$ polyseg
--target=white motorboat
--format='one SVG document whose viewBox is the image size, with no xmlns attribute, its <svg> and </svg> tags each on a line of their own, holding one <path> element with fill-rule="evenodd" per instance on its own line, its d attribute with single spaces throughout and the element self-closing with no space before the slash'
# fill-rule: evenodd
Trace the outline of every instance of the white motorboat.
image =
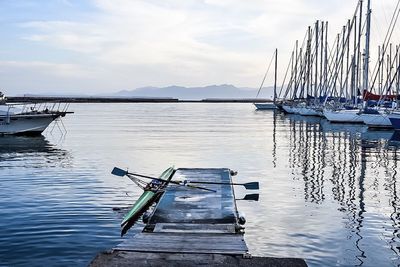
<svg viewBox="0 0 400 267">
<path fill-rule="evenodd" d="M 4 96 L 0 91 L 0 135 L 40 135 L 53 121 L 62 117 L 69 113 L 74 113 L 66 111 L 68 106 L 66 103 L 61 109 L 61 103 L 43 103 L 21 104 L 7 104 Z"/>
</svg>

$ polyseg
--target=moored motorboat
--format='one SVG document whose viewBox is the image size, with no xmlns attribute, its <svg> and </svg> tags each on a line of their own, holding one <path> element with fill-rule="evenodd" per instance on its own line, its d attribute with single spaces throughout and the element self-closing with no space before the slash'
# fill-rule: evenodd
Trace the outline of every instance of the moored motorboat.
<svg viewBox="0 0 400 267">
<path fill-rule="evenodd" d="M 6 99 L 2 93 L 0 93 L 0 135 L 16 135 L 20 134 L 27 135 L 40 135 L 53 121 L 70 113 L 74 113 L 67 111 L 68 106 L 67 104 L 62 107 L 60 103 L 42 103 L 20 104 L 7 104 Z"/>
</svg>

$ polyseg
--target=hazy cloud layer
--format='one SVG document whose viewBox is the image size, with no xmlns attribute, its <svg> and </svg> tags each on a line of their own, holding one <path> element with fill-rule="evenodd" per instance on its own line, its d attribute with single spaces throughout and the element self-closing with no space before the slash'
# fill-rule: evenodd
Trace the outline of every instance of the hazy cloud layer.
<svg viewBox="0 0 400 267">
<path fill-rule="evenodd" d="M 258 0 L 245 1 L 239 0 L 133 0 L 53 1 L 44 5 L 39 1 L 17 1 L 8 1 L 0 10 L 4 27 L 0 32 L 7 40 L 1 45 L 0 60 L 1 87 L 9 94 L 42 92 L 46 91 L 100 93 L 111 92 L 151 85 L 164 86 L 175 84 L 186 86 L 229 83 L 238 86 L 258 87 L 268 60 L 276 46 L 280 52 L 280 72 L 282 73 L 296 39 L 302 39 L 307 26 L 313 24 L 316 19 L 330 20 L 330 32 L 337 32 L 354 11 L 357 1 L 341 0 L 324 1 L 310 0 L 282 0 L 278 1 Z M 376 4 L 375 29 L 383 29 L 389 19 L 394 5 L 393 1 L 383 0 Z M 376 30 L 377 40 L 385 34 Z M 267 83 L 272 84 L 272 74 Z"/>
</svg>

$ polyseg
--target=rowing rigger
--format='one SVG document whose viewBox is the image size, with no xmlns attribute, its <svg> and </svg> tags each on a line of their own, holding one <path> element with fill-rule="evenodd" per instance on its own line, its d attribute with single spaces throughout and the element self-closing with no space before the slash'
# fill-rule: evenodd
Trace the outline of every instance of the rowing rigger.
<svg viewBox="0 0 400 267">
<path fill-rule="evenodd" d="M 216 192 L 215 190 L 208 189 L 203 187 L 193 186 L 189 184 L 200 184 L 219 185 L 233 185 L 244 186 L 246 189 L 251 190 L 258 190 L 259 188 L 259 182 L 239 183 L 230 183 L 208 182 L 202 182 L 196 181 L 185 180 L 181 181 L 169 181 L 170 183 L 196 188 Z M 163 182 L 165 182 L 166 181 L 162 179 L 149 176 L 136 173 L 129 172 L 125 170 L 115 167 L 112 172 L 114 175 L 122 177 L 125 176 L 141 177 L 142 178 L 155 180 Z"/>
</svg>

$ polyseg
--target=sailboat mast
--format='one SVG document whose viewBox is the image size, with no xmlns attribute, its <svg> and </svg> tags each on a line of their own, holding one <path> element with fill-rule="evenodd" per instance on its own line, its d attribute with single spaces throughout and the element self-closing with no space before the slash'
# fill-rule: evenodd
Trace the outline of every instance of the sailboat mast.
<svg viewBox="0 0 400 267">
<path fill-rule="evenodd" d="M 318 58 L 319 46 L 318 48 L 319 42 L 319 20 L 317 20 L 315 28 L 315 71 L 314 76 L 315 74 L 314 87 L 314 105 L 316 105 L 317 94 L 318 86 Z"/>
<path fill-rule="evenodd" d="M 400 109 L 400 88 L 399 90 L 400 86 L 400 71 L 397 76 L 397 80 L 396 93 L 396 109 Z M 396 56 L 397 59 L 396 66 L 399 66 L 400 62 L 400 55 Z M 397 49 L 399 49 L 398 47 Z"/>
<path fill-rule="evenodd" d="M 274 104 L 276 104 L 277 92 L 276 94 L 277 90 L 277 63 L 278 53 L 278 49 L 276 49 L 275 52 L 275 70 L 274 85 L 274 100 L 273 98 Z"/>
<path fill-rule="evenodd" d="M 294 90 L 292 91 L 297 91 L 298 86 L 297 77 L 299 57 L 298 44 L 298 40 L 296 40 L 295 49 L 295 56 L 296 60 L 295 64 L 294 81 Z"/>
<path fill-rule="evenodd" d="M 357 49 L 356 58 L 357 56 L 356 65 L 356 74 L 355 76 L 357 93 L 359 89 L 360 90 L 361 90 L 360 85 L 360 72 L 361 68 L 360 59 L 360 52 L 362 31 L 362 22 L 363 12 L 362 14 L 363 8 L 363 0 L 360 0 L 359 20 L 358 35 Z"/>
<path fill-rule="evenodd" d="M 311 74 L 312 69 L 311 62 L 311 43 L 312 39 L 311 32 L 311 26 L 309 26 L 308 29 L 308 37 L 306 55 L 306 83 L 307 89 L 306 98 L 308 98 L 309 93 L 311 96 L 312 88 L 310 90 L 310 84 L 313 82 L 309 81 L 312 79 Z M 304 98 L 304 95 L 303 96 Z"/>
<path fill-rule="evenodd" d="M 325 26 L 325 37 L 324 44 L 325 42 L 324 49 L 324 86 L 323 90 L 325 93 L 323 94 L 327 94 L 328 88 L 327 90 L 328 74 L 328 21 L 326 21 Z"/>
<path fill-rule="evenodd" d="M 323 71 L 324 53 L 324 41 L 323 43 L 324 38 L 325 24 L 323 20 L 322 23 L 321 28 L 320 45 L 320 72 L 319 89 L 319 96 L 321 96 L 323 80 Z"/>
<path fill-rule="evenodd" d="M 371 18 L 371 0 L 368 0 L 367 8 L 367 12 L 366 31 L 366 41 L 365 45 L 364 62 L 364 66 L 363 95 L 364 95 L 365 90 L 368 90 L 369 82 L 369 67 L 370 39 Z"/>
</svg>

